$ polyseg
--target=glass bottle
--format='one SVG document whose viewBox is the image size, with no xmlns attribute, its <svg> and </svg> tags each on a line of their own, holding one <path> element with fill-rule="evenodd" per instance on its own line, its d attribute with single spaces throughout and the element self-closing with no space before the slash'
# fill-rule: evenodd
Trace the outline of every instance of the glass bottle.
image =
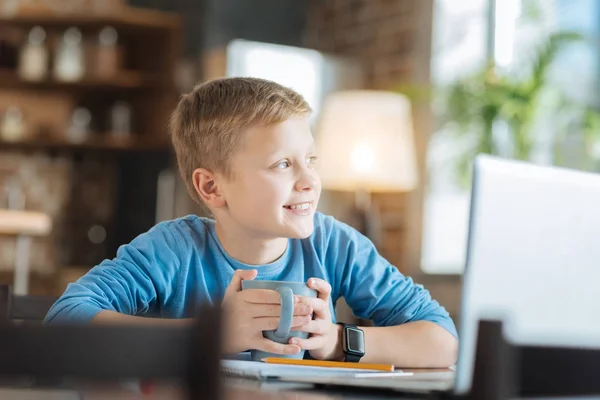
<svg viewBox="0 0 600 400">
<path fill-rule="evenodd" d="M 110 111 L 110 125 L 111 133 L 114 137 L 121 138 L 128 138 L 131 134 L 131 127 L 132 113 L 130 104 L 124 101 L 115 102 Z"/>
<path fill-rule="evenodd" d="M 73 112 L 71 119 L 70 125 L 68 129 L 68 141 L 75 143 L 80 143 L 84 142 L 89 138 L 90 132 L 91 116 L 91 112 L 87 108 L 81 107 L 77 107 Z"/>
<path fill-rule="evenodd" d="M 22 112 L 18 107 L 14 106 L 10 106 L 5 111 L 0 122 L 0 136 L 3 140 L 8 141 L 17 141 L 23 139 L 25 132 L 25 125 Z"/>
<path fill-rule="evenodd" d="M 29 31 L 27 43 L 21 48 L 19 60 L 18 73 L 21 79 L 29 81 L 40 81 L 46 78 L 48 66 L 48 50 L 45 44 L 46 32 L 41 26 L 36 26 Z"/>
<path fill-rule="evenodd" d="M 119 50 L 117 45 L 118 39 L 118 34 L 115 28 L 106 25 L 100 32 L 98 36 L 98 41 L 96 65 L 96 75 L 103 78 L 107 78 L 112 76 L 117 73 L 120 65 Z"/>
<path fill-rule="evenodd" d="M 58 46 L 55 58 L 54 72 L 54 76 L 57 80 L 64 81 L 76 81 L 80 79 L 84 76 L 84 54 L 81 31 L 75 27 L 70 27 L 64 33 L 61 41 Z"/>
</svg>

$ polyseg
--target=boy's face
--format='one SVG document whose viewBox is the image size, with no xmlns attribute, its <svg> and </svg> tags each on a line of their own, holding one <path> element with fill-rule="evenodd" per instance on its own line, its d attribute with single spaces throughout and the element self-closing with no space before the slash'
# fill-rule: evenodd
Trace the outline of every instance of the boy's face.
<svg viewBox="0 0 600 400">
<path fill-rule="evenodd" d="M 256 238 L 305 238 L 313 232 L 313 218 L 321 192 L 321 183 L 315 168 L 316 157 L 313 139 L 307 117 L 296 117 L 270 127 L 253 127 L 244 132 L 243 142 L 233 155 L 230 164 L 233 176 L 230 180 L 220 178 L 218 185 L 224 199 L 229 222 Z"/>
</svg>

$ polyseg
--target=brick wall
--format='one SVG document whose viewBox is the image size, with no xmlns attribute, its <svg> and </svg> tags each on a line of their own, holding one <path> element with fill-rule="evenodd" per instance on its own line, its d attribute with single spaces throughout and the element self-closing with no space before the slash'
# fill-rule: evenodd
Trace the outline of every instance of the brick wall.
<svg viewBox="0 0 600 400">
<path fill-rule="evenodd" d="M 327 53 L 343 55 L 359 59 L 364 66 L 368 88 L 388 90 L 403 84 L 427 81 L 429 73 L 430 32 L 432 12 L 432 0 L 310 0 L 304 45 Z M 380 253 L 403 271 L 411 271 L 418 262 L 420 242 L 420 221 L 422 188 L 410 194 L 375 194 L 373 201 L 379 205 L 384 223 Z M 423 171 L 424 151 L 428 129 L 420 111 L 415 107 L 415 125 L 417 153 L 421 171 Z M 348 201 L 348 196 L 330 192 L 326 194 L 339 202 Z"/>
<path fill-rule="evenodd" d="M 306 45 L 328 53 L 350 55 L 364 60 L 369 85 L 374 88 L 386 89 L 403 81 L 410 80 L 415 64 L 414 52 L 417 42 L 416 38 L 419 32 L 419 23 L 422 18 L 421 13 L 429 9 L 423 6 L 428 1 L 402 0 L 311 0 L 307 24 Z"/>
</svg>

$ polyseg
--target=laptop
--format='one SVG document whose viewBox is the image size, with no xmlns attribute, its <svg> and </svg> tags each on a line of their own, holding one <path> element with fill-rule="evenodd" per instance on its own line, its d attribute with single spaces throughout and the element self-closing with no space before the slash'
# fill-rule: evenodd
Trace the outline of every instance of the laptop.
<svg viewBox="0 0 600 400">
<path fill-rule="evenodd" d="M 336 386 L 378 388 L 410 393 L 442 392 L 459 395 L 468 393 L 472 385 L 478 323 L 480 319 L 502 319 L 507 339 L 518 344 L 600 347 L 600 318 L 591 317 L 600 315 L 597 287 L 600 280 L 600 175 L 548 166 L 542 166 L 479 154 L 474 163 L 466 267 L 464 273 L 459 330 L 460 348 L 455 372 L 435 372 L 392 378 L 355 379 L 306 377 L 293 380 Z"/>
</svg>

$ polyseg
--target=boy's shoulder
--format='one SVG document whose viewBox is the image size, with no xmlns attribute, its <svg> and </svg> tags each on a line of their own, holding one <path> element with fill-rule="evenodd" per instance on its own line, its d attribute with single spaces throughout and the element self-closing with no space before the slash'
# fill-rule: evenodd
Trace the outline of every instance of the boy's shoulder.
<svg viewBox="0 0 600 400">
<path fill-rule="evenodd" d="M 214 220 L 206 217 L 202 217 L 194 214 L 190 214 L 185 216 L 174 219 L 161 222 L 154 226 L 153 230 L 154 229 L 184 230 L 184 231 L 191 230 L 200 232 L 204 232 L 209 229 L 210 225 L 214 226 Z"/>
<path fill-rule="evenodd" d="M 372 251 L 376 251 L 371 241 L 353 227 L 345 223 L 338 220 L 332 216 L 319 213 L 315 213 L 314 225 L 315 227 L 313 233 L 308 239 L 311 245 L 306 247 L 317 253 L 319 257 L 327 268 L 337 268 L 341 265 L 355 265 L 352 261 L 357 257 L 359 253 L 366 254 Z"/>
<path fill-rule="evenodd" d="M 145 254 L 147 258 L 153 259 L 157 257 L 166 260 L 178 259 L 199 251 L 205 248 L 210 241 L 211 233 L 211 223 L 213 227 L 215 222 L 207 218 L 201 217 L 194 215 L 187 215 L 187 216 L 158 223 L 145 232 L 140 234 L 128 243 L 121 245 L 117 251 L 117 258 L 140 254 Z"/>
<path fill-rule="evenodd" d="M 333 216 L 324 214 L 320 212 L 316 212 L 314 216 L 314 231 L 312 236 L 316 240 L 320 240 L 333 241 L 342 240 L 346 241 L 351 240 L 355 240 L 359 232 L 348 224 L 338 220 Z"/>
<path fill-rule="evenodd" d="M 180 245 L 191 238 L 205 238 L 209 233 L 209 231 L 214 224 L 214 220 L 208 218 L 190 214 L 183 217 L 157 223 L 151 229 L 135 238 L 132 242 L 141 241 L 168 240 L 167 241 L 173 240 Z"/>
</svg>

